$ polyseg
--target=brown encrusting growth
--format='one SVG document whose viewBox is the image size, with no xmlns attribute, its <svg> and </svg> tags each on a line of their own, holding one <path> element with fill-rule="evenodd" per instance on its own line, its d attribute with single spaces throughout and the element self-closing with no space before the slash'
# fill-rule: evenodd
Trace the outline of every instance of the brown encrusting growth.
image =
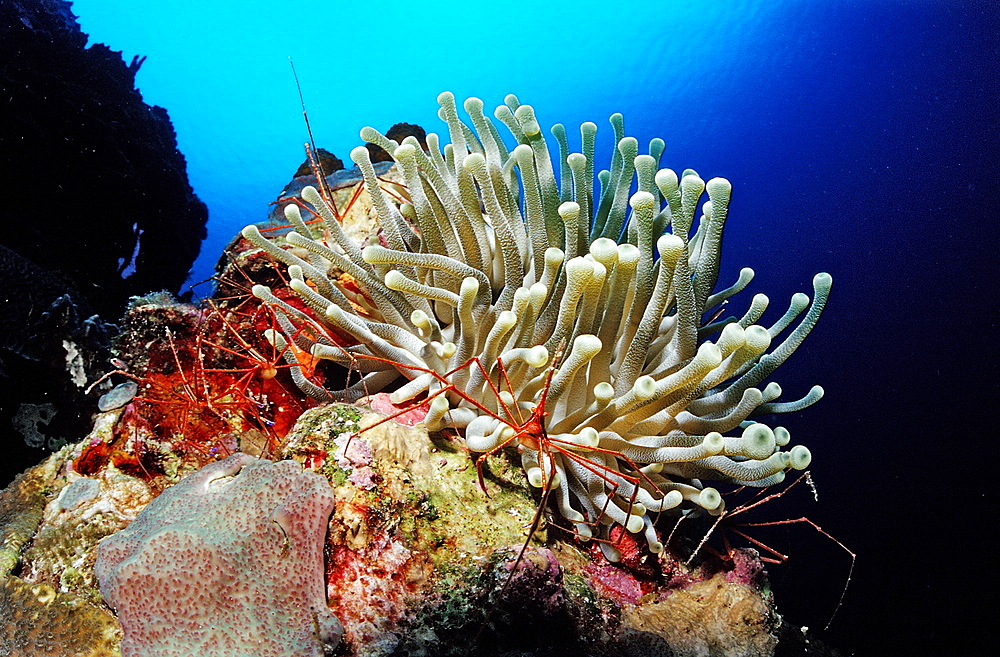
<svg viewBox="0 0 1000 657">
<path fill-rule="evenodd" d="M 59 592 L 47 584 L 32 584 L 15 577 L 0 579 L 0 640 L 0 654 L 23 657 L 119 657 L 117 646 L 120 640 L 120 629 L 114 616 L 103 609 L 87 603 L 74 594 Z"/>
</svg>

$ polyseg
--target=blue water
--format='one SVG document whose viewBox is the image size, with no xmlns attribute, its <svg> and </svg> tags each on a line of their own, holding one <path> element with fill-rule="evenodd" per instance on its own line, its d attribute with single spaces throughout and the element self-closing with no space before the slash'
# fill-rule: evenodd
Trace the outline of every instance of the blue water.
<svg viewBox="0 0 1000 657">
<path fill-rule="evenodd" d="M 824 637 L 855 654 L 964 654 L 984 635 L 990 603 L 973 602 L 996 578 L 982 528 L 996 525 L 992 454 L 997 373 L 995 265 L 997 255 L 999 22 L 996 2 L 844 1 L 449 3 L 312 3 L 77 0 L 73 7 L 90 39 L 147 59 L 136 80 L 147 101 L 169 108 L 195 190 L 210 207 L 209 233 L 191 280 L 207 279 L 223 246 L 246 223 L 259 221 L 302 160 L 306 133 L 287 57 L 294 57 L 318 145 L 347 160 L 360 128 L 409 121 L 440 132 L 435 97 L 443 90 L 480 97 L 492 108 L 511 92 L 535 107 L 542 124 L 598 122 L 599 164 L 610 160 L 608 115 L 623 112 L 627 131 L 645 145 L 653 136 L 666 139 L 665 166 L 729 178 L 734 186 L 722 281 L 732 280 L 743 265 L 758 271 L 749 293 L 766 292 L 779 313 L 793 291 L 806 290 L 815 271 L 830 271 L 835 281 L 832 301 L 819 328 L 775 377 L 793 399 L 818 382 L 828 391 L 821 404 L 780 421 L 813 451 L 819 502 L 791 494 L 764 513 L 766 519 L 809 517 L 858 553 L 857 569 L 839 616 Z M 792 560 L 773 571 L 780 605 L 790 621 L 819 629 L 837 603 L 849 560 L 836 545 L 803 526 L 790 526 L 778 545 Z"/>
</svg>

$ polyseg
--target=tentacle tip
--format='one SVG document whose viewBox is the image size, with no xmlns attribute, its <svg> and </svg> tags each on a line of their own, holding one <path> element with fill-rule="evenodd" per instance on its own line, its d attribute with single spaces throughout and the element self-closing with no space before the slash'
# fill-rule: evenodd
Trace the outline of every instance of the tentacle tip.
<svg viewBox="0 0 1000 657">
<path fill-rule="evenodd" d="M 470 115 L 475 113 L 477 114 L 482 112 L 484 105 L 483 101 L 476 97 L 469 97 L 464 101 L 463 106 Z"/>
<path fill-rule="evenodd" d="M 809 449 L 803 445 L 797 445 L 788 452 L 789 458 L 788 466 L 793 469 L 798 470 L 804 470 L 811 464 L 811 453 Z"/>
<path fill-rule="evenodd" d="M 732 185 L 729 180 L 721 177 L 716 177 L 709 180 L 706 184 L 706 191 L 711 196 L 728 196 L 732 190 Z"/>
<path fill-rule="evenodd" d="M 351 159 L 357 164 L 370 163 L 370 154 L 367 148 L 363 146 L 358 146 L 351 150 L 350 155 Z M 364 138 L 363 134 L 361 138 Z"/>
</svg>

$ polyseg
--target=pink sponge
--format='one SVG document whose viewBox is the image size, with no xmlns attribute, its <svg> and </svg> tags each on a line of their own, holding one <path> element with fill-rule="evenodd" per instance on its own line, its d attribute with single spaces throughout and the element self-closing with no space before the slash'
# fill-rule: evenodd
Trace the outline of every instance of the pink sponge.
<svg viewBox="0 0 1000 657">
<path fill-rule="evenodd" d="M 320 657 L 339 642 L 343 628 L 326 603 L 324 587 L 323 544 L 335 497 L 324 478 L 304 471 L 296 461 L 272 462 L 237 453 L 223 461 L 210 464 L 159 495 L 128 527 L 100 543 L 95 571 L 105 600 L 116 612 L 125 632 L 122 648 L 123 657 L 214 656 Z"/>
</svg>

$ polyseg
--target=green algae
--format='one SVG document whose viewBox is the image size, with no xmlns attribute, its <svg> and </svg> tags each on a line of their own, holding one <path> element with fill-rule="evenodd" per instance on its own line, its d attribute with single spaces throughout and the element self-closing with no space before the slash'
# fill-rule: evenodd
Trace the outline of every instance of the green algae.
<svg viewBox="0 0 1000 657">
<path fill-rule="evenodd" d="M 335 488 L 347 484 L 350 473 L 339 465 L 335 455 L 339 449 L 335 441 L 342 435 L 355 435 L 358 431 L 362 414 L 359 408 L 346 404 L 335 403 L 307 410 L 301 415 L 287 436 L 280 456 L 307 463 L 312 459 L 318 459 L 321 463 L 315 471 L 327 478 Z"/>
</svg>

